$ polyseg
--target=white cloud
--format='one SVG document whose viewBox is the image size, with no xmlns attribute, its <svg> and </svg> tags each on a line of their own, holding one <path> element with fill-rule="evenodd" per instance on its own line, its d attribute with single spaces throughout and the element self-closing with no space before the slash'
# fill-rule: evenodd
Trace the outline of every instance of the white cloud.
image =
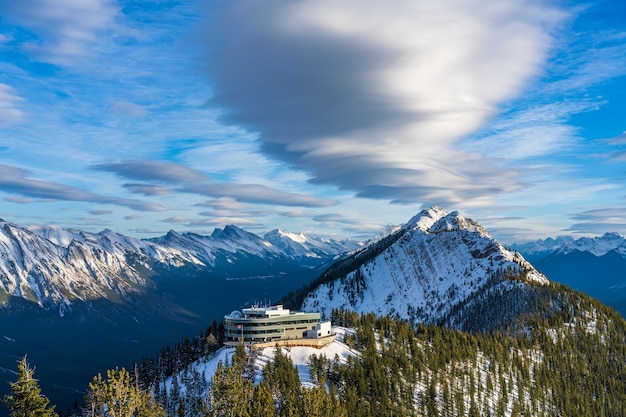
<svg viewBox="0 0 626 417">
<path fill-rule="evenodd" d="M 5 21 L 22 26 L 36 34 L 40 39 L 36 42 L 31 42 L 24 45 L 25 51 L 47 62 L 66 64 L 72 62 L 75 58 L 89 54 L 89 44 L 97 41 L 99 33 L 108 29 L 114 24 L 114 20 L 120 9 L 114 0 L 22 0 L 1 3 L 0 10 Z"/>
<path fill-rule="evenodd" d="M 511 160 L 530 158 L 553 154 L 575 147 L 579 141 L 579 134 L 577 128 L 569 124 L 570 118 L 576 114 L 596 110 L 601 103 L 596 100 L 582 100 L 568 102 L 543 104 L 535 103 L 531 104 L 526 108 L 516 109 L 502 115 L 492 124 L 490 129 L 481 133 L 479 138 L 470 142 L 466 142 L 463 146 L 470 151 L 479 152 L 483 155 Z"/>
<path fill-rule="evenodd" d="M 23 119 L 24 113 L 19 107 L 20 103 L 24 102 L 24 99 L 18 95 L 12 87 L 6 84 L 0 83 L 0 126 L 6 126 L 17 123 Z"/>
<path fill-rule="evenodd" d="M 31 177 L 27 171 L 21 168 L 4 164 L 0 164 L 0 191 L 11 193 L 18 194 L 26 198 L 36 198 L 54 200 L 81 202 L 87 202 L 118 205 L 130 208 L 134 210 L 158 212 L 167 210 L 166 207 L 160 204 L 133 199 L 105 196 L 101 195 L 79 188 L 51 181 Z"/>
<path fill-rule="evenodd" d="M 309 173 L 313 183 L 331 184 L 362 196 L 404 202 L 451 203 L 472 200 L 476 203 L 489 204 L 493 195 L 520 187 L 515 172 L 498 167 L 493 161 L 456 149 L 459 141 L 481 128 L 496 112 L 500 104 L 517 96 L 528 82 L 540 73 L 552 41 L 551 33 L 566 15 L 538 2 L 515 1 L 499 2 L 445 0 L 441 1 L 397 1 L 392 8 L 385 1 L 323 0 L 293 2 L 277 0 L 269 2 L 246 2 L 228 3 L 212 16 L 212 25 L 205 35 L 209 46 L 207 68 L 214 92 L 211 104 L 226 110 L 225 121 L 259 133 L 263 151 Z"/>
</svg>

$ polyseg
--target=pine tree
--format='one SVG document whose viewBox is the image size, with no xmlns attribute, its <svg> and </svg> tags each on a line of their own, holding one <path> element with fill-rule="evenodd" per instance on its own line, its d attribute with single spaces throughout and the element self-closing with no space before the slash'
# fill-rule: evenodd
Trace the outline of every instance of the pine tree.
<svg viewBox="0 0 626 417">
<path fill-rule="evenodd" d="M 140 389 L 135 383 L 126 369 L 123 368 L 107 371 L 107 377 L 106 382 L 99 373 L 89 384 L 89 388 L 85 401 L 87 405 L 86 410 L 86 416 L 93 417 L 99 416 L 116 417 L 136 416 L 147 417 L 162 417 L 166 414 L 150 394 Z"/>
<path fill-rule="evenodd" d="M 229 416 L 250 417 L 250 404 L 253 398 L 254 391 L 254 387 L 251 381 L 243 377 L 240 371 L 234 366 L 224 366 L 222 362 L 219 362 L 215 373 L 212 379 L 210 394 L 211 416 L 216 417 L 225 417 Z"/>
<path fill-rule="evenodd" d="M 265 382 L 261 382 L 255 389 L 254 392 L 253 401 L 251 409 L 252 413 L 252 417 L 270 417 L 276 415 L 276 410 L 271 393 Z"/>
<path fill-rule="evenodd" d="M 11 410 L 10 417 L 57 417 L 58 415 L 54 410 L 54 406 L 49 406 L 49 399 L 41 394 L 40 388 L 37 381 L 34 377 L 34 370 L 28 363 L 25 355 L 18 364 L 18 377 L 17 381 L 11 384 L 11 394 L 6 395 L 2 401 L 5 406 Z"/>
</svg>

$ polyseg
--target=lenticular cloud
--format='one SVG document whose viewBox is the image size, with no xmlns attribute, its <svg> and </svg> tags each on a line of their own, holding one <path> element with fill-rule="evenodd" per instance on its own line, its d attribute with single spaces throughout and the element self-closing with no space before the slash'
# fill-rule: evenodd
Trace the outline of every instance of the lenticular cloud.
<svg viewBox="0 0 626 417">
<path fill-rule="evenodd" d="M 366 197 L 387 199 L 394 201 L 450 204 L 462 200 L 485 205 L 496 193 L 517 189 L 516 172 L 500 168 L 482 155 L 458 151 L 455 144 L 482 127 L 497 111 L 499 105 L 516 97 L 530 80 L 540 72 L 551 44 L 551 33 L 564 16 L 561 12 L 533 1 L 492 2 L 459 0 L 423 1 L 302 0 L 304 1 L 227 2 L 213 12 L 203 39 L 208 49 L 206 68 L 214 93 L 209 103 L 224 110 L 226 121 L 258 133 L 264 152 L 310 173 L 312 182 L 334 185 Z"/>
</svg>

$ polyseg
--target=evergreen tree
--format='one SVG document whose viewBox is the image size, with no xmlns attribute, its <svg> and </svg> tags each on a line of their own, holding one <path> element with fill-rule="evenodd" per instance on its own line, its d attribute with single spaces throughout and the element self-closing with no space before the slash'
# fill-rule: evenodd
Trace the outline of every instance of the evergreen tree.
<svg viewBox="0 0 626 417">
<path fill-rule="evenodd" d="M 87 404 L 86 411 L 86 416 L 91 417 L 163 417 L 165 413 L 162 407 L 160 407 L 149 393 L 138 388 L 128 372 L 123 368 L 117 369 L 107 371 L 107 377 L 106 382 L 99 373 L 89 385 L 89 389 L 85 399 Z"/>
<path fill-rule="evenodd" d="M 252 417 L 271 417 L 276 415 L 276 410 L 271 393 L 265 382 L 262 382 L 255 388 L 254 393 L 252 407 L 251 406 Z"/>
<path fill-rule="evenodd" d="M 212 380 L 210 396 L 211 402 L 211 417 L 227 417 L 231 416 L 244 417 L 248 417 L 251 415 L 250 404 L 253 399 L 254 387 L 251 381 L 243 377 L 240 369 L 237 369 L 236 365 L 230 366 L 224 366 L 220 361 Z"/>
<path fill-rule="evenodd" d="M 5 406 L 11 410 L 10 417 L 57 417 L 58 415 L 54 410 L 54 406 L 49 406 L 49 399 L 41 394 L 40 388 L 38 382 L 34 377 L 34 370 L 28 363 L 25 355 L 18 364 L 18 377 L 16 382 L 11 383 L 11 394 L 7 394 L 2 401 Z"/>
</svg>

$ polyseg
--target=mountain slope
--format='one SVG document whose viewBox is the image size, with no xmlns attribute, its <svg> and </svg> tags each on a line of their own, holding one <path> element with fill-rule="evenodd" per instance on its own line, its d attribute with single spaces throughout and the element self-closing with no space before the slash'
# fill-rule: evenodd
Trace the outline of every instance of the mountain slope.
<svg viewBox="0 0 626 417">
<path fill-rule="evenodd" d="M 456 213 L 447 213 L 436 206 L 419 214 L 401 228 L 332 265 L 316 281 L 286 298 L 291 308 L 300 305 L 305 310 L 324 310 L 335 326 L 339 338 L 321 351 L 301 347 L 250 349 L 251 361 L 237 360 L 225 349 L 217 357 L 200 360 L 171 378 L 150 381 L 171 412 L 182 404 L 190 414 L 197 414 L 198 406 L 209 407 L 225 403 L 244 408 L 247 400 L 261 401 L 252 383 L 241 385 L 242 377 L 264 383 L 277 400 L 277 416 L 287 412 L 281 397 L 295 392 L 288 410 L 300 410 L 293 415 L 308 415 L 308 394 L 319 390 L 327 395 L 329 387 L 339 403 L 338 414 L 354 416 L 390 415 L 471 416 L 623 415 L 626 401 L 626 321 L 613 310 L 582 293 L 549 281 L 517 253 L 504 249 L 479 224 Z M 288 356 L 301 378 L 290 378 L 288 386 L 274 374 L 276 357 Z M 253 369 L 236 370 L 230 380 L 218 373 L 219 384 L 209 384 L 220 360 L 254 365 Z M 283 367 L 279 375 L 290 375 Z M 297 382 L 309 389 L 302 391 Z"/>
<path fill-rule="evenodd" d="M 512 302 L 522 294 L 532 298 L 532 286 L 548 284 L 547 279 L 537 271 L 518 253 L 507 250 L 490 236 L 482 226 L 456 212 L 448 213 L 437 206 L 422 212 L 409 221 L 404 227 L 390 237 L 380 250 L 363 257 L 364 250 L 341 262 L 342 266 L 354 262 L 331 278 L 318 282 L 315 288 L 307 288 L 308 293 L 300 306 L 305 310 L 324 310 L 329 312 L 334 308 L 345 308 L 428 323 L 445 323 L 462 328 L 480 324 L 470 323 L 466 313 L 473 309 L 486 299 L 495 295 L 503 297 L 507 294 Z M 499 323 L 481 323 L 490 327 Z"/>
<path fill-rule="evenodd" d="M 252 412 L 261 402 L 259 386 L 263 384 L 278 399 L 274 404 L 277 409 L 262 415 L 269 416 L 294 415 L 351 416 L 394 415 L 463 416 L 578 416 L 623 415 L 626 400 L 626 322 L 616 312 L 585 295 L 554 283 L 534 287 L 547 300 L 553 300 L 556 305 L 544 304 L 533 314 L 526 315 L 522 328 L 510 327 L 504 331 L 468 333 L 440 326 L 413 324 L 406 321 L 342 310 L 333 310 L 332 318 L 337 339 L 320 350 L 296 346 L 247 350 L 248 358 L 236 359 L 234 348 L 223 348 L 214 356 L 205 357 L 187 366 L 172 377 L 150 381 L 161 402 L 172 414 L 185 408 L 187 415 L 200 415 L 202 409 L 228 404 L 230 408 L 244 408 L 251 403 Z M 310 394 L 321 393 L 328 395 L 330 387 L 331 397 L 339 401 L 335 412 L 322 408 L 311 410 Z M 231 372 L 219 373 L 228 364 L 232 365 Z M 279 400 L 291 394 L 289 403 Z M 316 395 L 318 405 L 322 399 Z"/>
</svg>

